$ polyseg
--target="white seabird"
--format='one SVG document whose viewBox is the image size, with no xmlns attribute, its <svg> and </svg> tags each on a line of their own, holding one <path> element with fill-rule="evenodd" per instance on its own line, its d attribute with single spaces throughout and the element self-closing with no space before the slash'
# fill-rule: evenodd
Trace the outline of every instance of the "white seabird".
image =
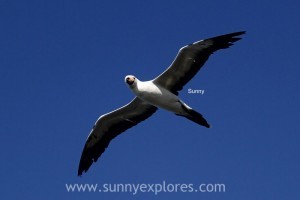
<svg viewBox="0 0 300 200">
<path fill-rule="evenodd" d="M 134 75 L 129 75 L 125 77 L 125 81 L 131 90 L 136 96 L 130 103 L 118 109 L 99 117 L 89 135 L 86 141 L 81 157 L 78 170 L 78 176 L 82 175 L 82 173 L 87 171 L 92 164 L 101 156 L 113 138 L 151 116 L 158 108 L 164 109 L 186 118 L 198 124 L 209 128 L 210 126 L 201 114 L 197 112 L 183 102 L 177 95 L 186 83 L 192 79 L 204 64 L 211 54 L 220 49 L 225 49 L 231 46 L 235 42 L 242 38 L 236 37 L 246 33 L 242 31 L 219 36 L 198 41 L 192 44 L 182 47 L 172 64 L 160 75 L 153 80 L 144 82 L 139 80 Z"/>
</svg>

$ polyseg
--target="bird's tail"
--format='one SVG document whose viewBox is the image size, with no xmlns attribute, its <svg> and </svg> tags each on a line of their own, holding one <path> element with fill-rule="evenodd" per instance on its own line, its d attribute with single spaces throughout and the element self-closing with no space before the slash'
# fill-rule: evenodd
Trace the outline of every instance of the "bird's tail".
<svg viewBox="0 0 300 200">
<path fill-rule="evenodd" d="M 181 102 L 180 102 L 184 111 L 186 111 L 187 114 L 186 115 L 176 114 L 176 115 L 185 117 L 190 120 L 200 125 L 204 126 L 208 128 L 210 128 L 210 126 L 206 120 L 202 115 L 202 114 L 199 113 L 186 105 L 185 103 Z"/>
</svg>

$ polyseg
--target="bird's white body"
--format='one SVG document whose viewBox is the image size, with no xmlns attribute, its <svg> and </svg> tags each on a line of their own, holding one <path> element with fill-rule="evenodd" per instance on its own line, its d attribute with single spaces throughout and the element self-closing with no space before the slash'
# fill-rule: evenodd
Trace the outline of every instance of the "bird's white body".
<svg viewBox="0 0 300 200">
<path fill-rule="evenodd" d="M 187 108 L 192 109 L 189 107 L 181 100 L 174 94 L 162 87 L 153 83 L 153 81 L 144 81 L 146 82 L 141 81 L 136 78 L 135 79 L 135 83 L 134 87 L 129 86 L 129 88 L 133 91 L 136 96 L 148 103 L 155 106 L 169 111 L 180 115 L 185 115 L 186 113 L 182 107 L 182 104 L 186 106 Z"/>
</svg>

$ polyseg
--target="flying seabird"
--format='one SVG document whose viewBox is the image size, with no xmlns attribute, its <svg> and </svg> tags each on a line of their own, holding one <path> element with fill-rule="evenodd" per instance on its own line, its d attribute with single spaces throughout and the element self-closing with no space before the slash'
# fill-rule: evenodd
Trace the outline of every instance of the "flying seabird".
<svg viewBox="0 0 300 200">
<path fill-rule="evenodd" d="M 186 118 L 202 126 L 209 128 L 210 126 L 204 117 L 198 112 L 194 110 L 183 102 L 178 96 L 178 92 L 182 89 L 184 85 L 192 79 L 208 59 L 211 54 L 220 49 L 225 49 L 231 46 L 235 42 L 242 38 L 236 37 L 246 33 L 241 31 L 198 41 L 192 44 L 182 47 L 179 51 L 174 61 L 164 72 L 154 79 L 149 81 L 141 81 L 132 75 L 125 76 L 125 81 L 129 88 L 136 96 L 130 103 L 118 109 L 103 115 L 99 117 L 91 131 L 86 141 L 81 157 L 78 170 L 78 176 L 80 176 L 89 169 L 93 162 L 96 162 L 108 146 L 111 140 L 121 133 L 143 121 L 149 117 L 159 108 L 164 109 Z"/>
</svg>

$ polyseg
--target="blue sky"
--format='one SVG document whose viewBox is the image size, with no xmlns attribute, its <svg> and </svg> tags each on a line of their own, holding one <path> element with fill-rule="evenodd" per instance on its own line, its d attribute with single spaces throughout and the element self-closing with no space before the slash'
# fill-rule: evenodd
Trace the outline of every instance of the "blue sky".
<svg viewBox="0 0 300 200">
<path fill-rule="evenodd" d="M 299 199 L 300 162 L 299 157 L 299 118 L 299 30 L 299 1 L 294 0 L 282 1 L 242 1 L 236 0 L 222 1 L 130 1 L 18 1 L 0 0 L 0 86 L 1 90 L 0 113 L 1 199 L 52 199 L 56 198 L 73 199 L 167 199 L 259 199 Z M 108 149 L 83 177 L 77 177 L 77 167 L 85 140 L 95 121 L 100 115 L 115 109 L 129 102 L 134 97 L 123 82 L 126 74 L 134 74 L 141 80 L 148 80 L 157 76 L 171 63 L 180 47 L 201 39 L 246 29 L 247 35 L 232 48 L 215 53 L 197 75 L 180 93 L 180 97 L 192 107 L 203 114 L 212 126 L 209 130 L 185 119 L 161 110 L 146 121 L 131 129 L 112 141 Z M 169 183 L 222 183 L 226 184 L 226 193 L 162 193 L 156 196 L 152 193 L 141 193 L 133 197 L 131 193 L 72 193 L 66 191 L 65 184 L 78 183 L 102 184 L 107 183 L 160 183 L 165 180 Z M 205 90 L 205 95 L 192 95 L 187 93 L 188 88 Z"/>
</svg>

